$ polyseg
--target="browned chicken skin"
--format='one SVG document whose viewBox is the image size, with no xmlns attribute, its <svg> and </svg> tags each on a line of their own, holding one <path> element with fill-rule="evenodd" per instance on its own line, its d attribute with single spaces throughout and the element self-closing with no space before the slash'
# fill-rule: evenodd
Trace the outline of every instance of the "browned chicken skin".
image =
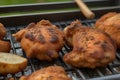
<svg viewBox="0 0 120 80">
<path fill-rule="evenodd" d="M 120 13 L 112 12 L 110 12 L 106 14 L 99 19 L 97 21 L 95 25 L 95 27 L 99 29 L 104 31 L 110 35 L 116 43 L 117 44 L 117 48 L 120 48 Z"/>
<path fill-rule="evenodd" d="M 58 66 L 49 66 L 49 67 L 41 69 L 41 70 L 36 71 L 29 76 L 28 77 L 24 76 L 21 77 L 20 80 L 71 80 L 67 75 L 65 72 L 65 71 L 62 67 Z"/>
<path fill-rule="evenodd" d="M 80 68 L 94 68 L 102 66 L 106 66 L 108 63 L 112 62 L 115 58 L 116 46 L 114 42 L 110 37 L 109 35 L 108 35 L 104 32 L 100 30 L 95 29 L 88 27 L 82 26 L 80 22 L 78 20 L 73 22 L 72 21 L 71 25 L 70 25 L 64 29 L 66 39 L 69 45 L 73 46 L 73 50 L 70 52 L 66 54 L 65 54 L 64 58 L 63 58 L 65 62 L 73 66 Z"/>
<path fill-rule="evenodd" d="M 1 22 L 0 24 L 0 40 L 1 40 L 5 37 L 6 33 L 6 30 L 3 24 Z"/>
<path fill-rule="evenodd" d="M 3 24 L 1 22 L 0 25 L 0 52 L 10 52 L 11 47 L 10 42 L 4 41 L 3 42 L 3 38 L 4 38 L 6 34 L 6 30 Z"/>
<path fill-rule="evenodd" d="M 12 36 L 16 36 L 14 37 L 18 40 L 16 41 L 20 41 L 21 46 L 25 51 L 28 57 L 31 58 L 36 58 L 40 60 L 46 60 L 51 61 L 53 59 L 58 57 L 58 53 L 61 48 L 63 47 L 64 43 L 64 35 L 62 31 L 58 29 L 55 25 L 53 25 L 47 20 L 42 20 L 36 24 L 34 23 L 29 24 L 27 27 L 27 28 L 21 30 Z"/>
<path fill-rule="evenodd" d="M 0 52 L 10 52 L 11 47 L 10 42 L 0 40 L 0 44 L 1 48 L 0 46 Z"/>
</svg>

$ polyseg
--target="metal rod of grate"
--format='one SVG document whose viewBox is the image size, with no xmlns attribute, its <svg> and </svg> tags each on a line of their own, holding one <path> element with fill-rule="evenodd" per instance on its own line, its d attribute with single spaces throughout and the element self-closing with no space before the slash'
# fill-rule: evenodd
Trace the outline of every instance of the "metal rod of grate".
<svg viewBox="0 0 120 80">
<path fill-rule="evenodd" d="M 27 68 L 23 71 L 13 75 L 14 74 L 9 74 L 5 76 L 0 75 L 0 80 L 8 80 L 8 78 L 13 77 L 16 79 L 14 80 L 18 80 L 20 76 L 25 75 L 29 75 L 33 72 L 44 67 L 52 65 L 56 65 L 63 66 L 69 76 L 74 80 L 84 80 L 88 79 L 92 80 L 92 79 L 94 80 L 100 78 L 100 79 L 104 78 L 103 79 L 107 77 L 109 78 L 109 77 L 120 73 L 120 58 L 119 49 L 118 52 L 116 54 L 116 60 L 113 62 L 107 65 L 109 66 L 105 67 L 93 69 L 91 69 L 81 68 L 82 69 L 75 68 L 67 64 L 66 65 L 62 59 L 65 53 L 70 52 L 72 49 L 65 44 L 61 51 L 59 53 L 59 58 L 51 62 L 41 61 L 40 61 L 36 59 L 28 59 L 28 64 Z M 26 56 L 24 51 L 21 48 L 18 42 L 16 42 L 16 41 L 12 36 L 12 34 L 17 32 L 19 30 L 25 27 L 26 26 L 14 26 L 12 27 L 7 27 L 7 34 L 5 38 L 5 40 L 9 40 L 10 41 L 12 46 L 11 50 L 11 54 L 12 53 L 19 55 L 20 55 L 27 58 L 27 56 Z M 54 24 L 60 28 L 62 30 L 74 20 L 70 20 L 72 21 L 60 22 L 56 22 L 52 23 Z M 94 26 L 94 24 L 96 20 L 97 19 L 92 19 L 94 20 L 84 20 L 80 22 L 84 25 L 90 26 Z"/>
</svg>

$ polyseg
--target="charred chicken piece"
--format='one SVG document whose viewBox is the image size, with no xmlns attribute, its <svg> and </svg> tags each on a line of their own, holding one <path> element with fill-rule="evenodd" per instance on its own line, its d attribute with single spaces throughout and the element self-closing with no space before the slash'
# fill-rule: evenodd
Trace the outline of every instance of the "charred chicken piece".
<svg viewBox="0 0 120 80">
<path fill-rule="evenodd" d="M 11 47 L 10 42 L 4 41 L 3 42 L 3 38 L 4 38 L 6 34 L 6 30 L 3 24 L 1 22 L 0 24 L 0 43 L 1 49 L 0 47 L 0 52 L 10 52 Z"/>
<path fill-rule="evenodd" d="M 40 60 L 46 60 L 51 61 L 53 59 L 58 57 L 58 53 L 63 46 L 64 44 L 64 35 L 62 31 L 58 29 L 55 25 L 51 24 L 48 20 L 42 20 L 36 24 L 34 23 L 29 24 L 26 28 L 19 31 L 15 34 L 12 36 L 15 36 L 16 40 L 21 42 L 20 43 L 21 46 L 24 50 L 26 54 L 29 58 L 36 58 Z"/>
<path fill-rule="evenodd" d="M 20 80 L 71 80 L 67 75 L 65 72 L 65 71 L 62 67 L 58 66 L 49 66 L 49 67 L 41 69 L 41 70 L 36 71 L 29 76 L 28 77 L 24 76 L 21 77 Z"/>
<path fill-rule="evenodd" d="M 99 19 L 97 21 L 95 25 L 95 27 L 99 29 L 104 31 L 110 35 L 116 43 L 117 44 L 117 48 L 120 48 L 120 13 L 112 12 L 110 12 L 104 15 Z"/>
<path fill-rule="evenodd" d="M 72 47 L 73 45 L 73 50 L 70 52 L 64 55 L 64 58 L 63 58 L 65 62 L 75 67 L 82 68 L 94 68 L 98 67 L 105 66 L 109 63 L 113 61 L 115 58 L 116 46 L 114 42 L 109 35 L 104 32 L 100 30 L 95 29 L 88 27 L 82 26 L 80 22 L 78 20 L 73 22 L 72 21 L 71 25 L 68 26 L 64 29 L 65 33 L 66 41 L 70 43 L 71 45 Z"/>
</svg>

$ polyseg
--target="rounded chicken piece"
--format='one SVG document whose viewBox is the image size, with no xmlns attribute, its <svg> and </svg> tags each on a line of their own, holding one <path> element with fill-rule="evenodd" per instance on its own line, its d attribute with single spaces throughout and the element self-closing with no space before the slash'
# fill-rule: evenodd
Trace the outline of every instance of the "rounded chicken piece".
<svg viewBox="0 0 120 80">
<path fill-rule="evenodd" d="M 20 80 L 71 80 L 71 78 L 69 78 L 65 72 L 65 71 L 62 67 L 58 66 L 51 66 L 44 68 L 40 70 L 36 71 L 29 76 L 28 77 L 24 76 L 21 77 Z"/>
<path fill-rule="evenodd" d="M 116 42 L 117 46 L 117 48 L 120 48 L 120 13 L 112 12 L 110 12 L 104 15 L 99 19 L 97 21 L 95 25 L 95 27 L 99 29 L 104 31 L 110 35 L 112 39 Z"/>
<path fill-rule="evenodd" d="M 0 24 L 0 40 L 1 40 L 5 37 L 6 33 L 6 30 L 3 24 L 1 22 Z"/>
<path fill-rule="evenodd" d="M 11 47 L 10 42 L 0 40 L 0 44 L 1 48 L 0 47 L 0 52 L 10 52 Z"/>
<path fill-rule="evenodd" d="M 0 43 L 1 49 L 0 47 L 0 52 L 10 52 L 11 46 L 10 42 L 6 41 L 3 41 L 3 39 L 6 35 L 6 33 L 7 33 L 5 28 L 3 24 L 1 22 L 0 25 Z"/>
<path fill-rule="evenodd" d="M 26 55 L 30 58 L 36 58 L 40 60 L 46 60 L 50 61 L 54 59 L 58 58 L 58 52 L 60 51 L 64 44 L 64 35 L 62 31 L 58 29 L 55 25 L 51 24 L 48 20 L 42 20 L 36 24 L 34 23 L 29 24 L 26 28 L 19 31 L 15 34 L 13 35 L 16 39 L 16 40 L 20 42 L 21 47 L 25 50 Z"/>
<path fill-rule="evenodd" d="M 115 58 L 116 46 L 114 42 L 109 35 L 104 32 L 100 30 L 95 29 L 88 27 L 82 26 L 80 22 L 78 20 L 73 22 L 72 22 L 70 26 L 66 27 L 64 31 L 65 31 L 65 35 L 67 43 L 68 37 L 70 41 L 68 42 L 72 45 L 70 46 L 73 46 L 73 50 L 70 52 L 64 55 L 64 58 L 63 58 L 65 62 L 75 67 L 82 68 L 94 68 L 98 67 L 105 66 L 109 63 L 113 61 Z"/>
</svg>

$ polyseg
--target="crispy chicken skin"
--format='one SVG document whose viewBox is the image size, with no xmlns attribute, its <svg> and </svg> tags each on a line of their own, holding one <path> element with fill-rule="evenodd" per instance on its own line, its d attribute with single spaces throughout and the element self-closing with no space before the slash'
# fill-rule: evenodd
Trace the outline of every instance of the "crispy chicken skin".
<svg viewBox="0 0 120 80">
<path fill-rule="evenodd" d="M 82 26 L 82 25 L 79 20 L 75 20 L 77 21 L 73 21 L 70 26 L 65 28 L 64 30 L 65 36 L 65 40 L 67 44 L 71 47 L 73 47 L 73 39 L 72 38 L 75 32 L 76 33 L 79 29 L 80 28 L 85 26 Z"/>
<path fill-rule="evenodd" d="M 11 47 L 10 42 L 0 40 L 0 52 L 10 52 Z"/>
<path fill-rule="evenodd" d="M 60 30 L 54 25 L 52 24 L 47 20 L 42 20 L 36 24 L 34 23 L 29 24 L 26 28 L 19 31 L 17 33 L 13 35 L 16 39 L 16 40 L 20 42 L 21 47 L 22 47 L 29 58 L 36 58 L 40 60 L 46 60 L 51 61 L 53 59 L 58 57 L 58 53 L 63 46 L 64 44 L 64 33 Z"/>
<path fill-rule="evenodd" d="M 110 35 L 116 43 L 117 44 L 117 48 L 120 48 L 120 13 L 112 12 L 110 12 L 104 15 L 99 19 L 97 21 L 95 24 L 95 27 L 99 29 L 104 31 Z"/>
<path fill-rule="evenodd" d="M 0 40 L 1 40 L 5 37 L 6 33 L 6 30 L 3 24 L 1 22 L 0 24 Z"/>
<path fill-rule="evenodd" d="M 82 68 L 94 68 L 98 67 L 105 66 L 109 63 L 113 61 L 115 58 L 116 46 L 114 42 L 109 35 L 102 31 L 97 29 L 95 29 L 88 27 L 82 26 L 80 22 L 77 20 L 73 22 L 72 21 L 71 25 L 68 26 L 64 29 L 66 40 L 70 40 L 69 43 L 70 43 L 72 47 L 73 45 L 73 50 L 70 52 L 64 55 L 63 60 L 67 63 L 75 67 Z M 69 38 L 71 39 L 68 39 Z"/>
<path fill-rule="evenodd" d="M 44 68 L 40 70 L 36 71 L 29 76 L 28 77 L 24 76 L 21 77 L 20 80 L 71 80 L 71 78 L 69 78 L 65 72 L 65 71 L 62 67 L 58 66 L 51 66 Z"/>
<path fill-rule="evenodd" d="M 6 33 L 7 33 L 5 28 L 3 24 L 1 22 L 0 25 L 0 45 L 1 49 L 0 47 L 0 52 L 10 52 L 11 47 L 10 42 L 4 41 L 3 40 L 4 36 L 5 38 Z"/>
</svg>

